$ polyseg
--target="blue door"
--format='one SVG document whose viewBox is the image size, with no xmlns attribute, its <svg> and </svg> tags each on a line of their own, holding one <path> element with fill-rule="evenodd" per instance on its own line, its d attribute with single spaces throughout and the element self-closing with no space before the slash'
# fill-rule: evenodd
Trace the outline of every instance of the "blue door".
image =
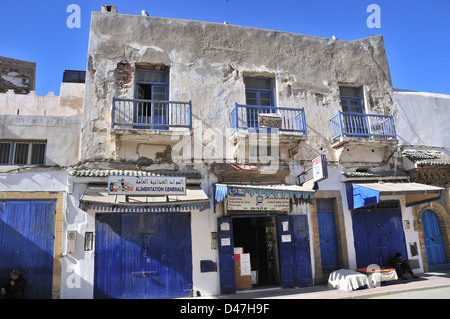
<svg viewBox="0 0 450 319">
<path fill-rule="evenodd" d="M 281 286 L 286 287 L 303 286 L 312 285 L 312 278 L 310 252 L 309 233 L 307 220 L 307 216 L 303 215 L 294 215 L 290 216 L 277 216 L 277 227 L 278 239 Z"/>
<path fill-rule="evenodd" d="M 389 260 L 399 251 L 403 256 L 407 256 L 405 241 L 401 218 L 401 211 L 398 209 L 382 209 L 364 210 L 354 210 L 352 215 L 355 251 L 356 253 L 357 268 L 367 267 L 371 264 L 376 264 L 380 266 L 389 266 Z"/>
<path fill-rule="evenodd" d="M 364 115 L 362 101 L 361 92 L 360 88 L 352 87 L 344 87 L 340 86 L 340 91 L 342 111 L 345 113 L 342 118 L 343 122 L 343 128 L 345 135 L 350 136 L 367 137 L 369 132 L 368 129 L 367 117 Z"/>
<path fill-rule="evenodd" d="M 125 298 L 149 298 L 168 297 L 169 292 L 168 279 L 168 247 L 167 243 L 168 239 L 167 226 L 167 215 L 163 214 L 124 214 L 122 217 L 122 257 L 125 262 L 123 263 L 122 274 L 126 279 L 122 281 L 122 296 Z"/>
<path fill-rule="evenodd" d="M 293 226 L 294 251 L 295 263 L 296 286 L 307 286 L 313 284 L 312 279 L 311 263 L 310 252 L 310 242 L 308 224 L 306 215 L 291 215 Z"/>
<path fill-rule="evenodd" d="M 110 214 L 96 214 L 95 254 L 94 267 L 95 271 L 94 280 L 94 298 L 120 298 L 122 294 L 122 225 L 120 215 Z"/>
<path fill-rule="evenodd" d="M 292 287 L 296 286 L 295 269 L 295 263 L 293 251 L 293 247 L 292 236 L 293 238 L 291 220 L 290 216 L 277 216 L 277 226 L 278 242 L 279 252 L 280 274 L 281 287 Z"/>
<path fill-rule="evenodd" d="M 427 210 L 421 215 L 421 220 L 423 227 L 423 233 L 426 253 L 429 270 L 433 270 L 444 269 L 450 268 L 450 264 L 447 263 L 447 259 L 443 237 L 441 231 L 439 224 L 439 220 L 436 214 L 431 210 Z"/>
<path fill-rule="evenodd" d="M 236 289 L 235 278 L 234 248 L 233 239 L 232 219 L 229 217 L 218 218 L 218 236 L 219 258 L 220 282 L 221 289 L 221 293 L 225 294 L 230 293 L 234 293 Z"/>
<path fill-rule="evenodd" d="M 375 233 L 377 233 L 371 229 L 368 229 L 367 226 L 376 225 L 369 220 L 369 224 L 365 221 L 371 216 L 367 216 L 362 212 L 353 212 L 352 217 L 353 225 L 353 229 L 354 243 L 357 262 L 357 268 L 365 267 L 371 264 L 377 264 L 379 263 L 374 256 L 374 251 L 371 247 L 373 246 Z"/>
<path fill-rule="evenodd" d="M 318 212 L 318 222 L 319 230 L 320 246 L 322 266 L 322 270 L 334 270 L 339 268 L 339 259 L 337 239 L 335 217 L 334 211 L 329 211 L 327 212 Z"/>
<path fill-rule="evenodd" d="M 168 292 L 168 297 L 171 298 L 189 296 L 193 296 L 192 266 L 193 268 L 192 255 L 191 226 L 191 214 L 178 214 L 176 219 L 168 218 L 167 228 L 167 232 L 169 235 L 167 238 L 167 264 L 169 265 L 167 274 L 169 291 Z M 162 260 L 166 259 L 163 255 Z M 147 250 L 147 254 L 151 253 Z"/>
<path fill-rule="evenodd" d="M 14 269 L 20 269 L 27 282 L 25 293 L 25 298 L 30 299 L 50 299 L 52 295 L 53 263 L 54 236 L 55 218 L 55 201 L 30 201 L 13 200 L 0 203 L 0 274 L 7 277 L 1 279 L 2 281 L 7 279 L 9 273 Z"/>
<path fill-rule="evenodd" d="M 244 80 L 246 88 L 246 102 L 247 106 L 246 108 L 247 128 L 259 128 L 259 121 L 258 114 L 266 113 L 270 113 L 275 111 L 272 85 L 270 79 L 260 78 L 246 77 Z M 270 107 L 274 108 L 258 108 L 257 106 Z"/>
<path fill-rule="evenodd" d="M 168 118 L 169 112 L 168 107 L 169 107 L 168 103 L 162 102 L 153 102 L 152 111 L 153 120 L 154 120 L 153 124 L 153 128 L 158 129 L 168 129 L 167 125 L 169 122 Z M 152 99 L 158 101 L 164 101 L 167 97 L 166 86 L 152 86 Z"/>
<path fill-rule="evenodd" d="M 94 297 L 99 298 L 160 298 L 183 297 L 192 295 L 192 266 L 190 214 L 173 213 L 169 214 L 145 213 L 131 214 L 96 214 L 96 248 Z"/>
</svg>

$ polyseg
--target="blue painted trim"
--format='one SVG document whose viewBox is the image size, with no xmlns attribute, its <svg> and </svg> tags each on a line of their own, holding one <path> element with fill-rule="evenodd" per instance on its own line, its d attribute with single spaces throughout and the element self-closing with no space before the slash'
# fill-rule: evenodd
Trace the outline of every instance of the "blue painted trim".
<svg viewBox="0 0 450 319">
<path fill-rule="evenodd" d="M 367 138 L 374 137 L 390 138 L 397 139 L 394 120 L 392 115 L 387 116 L 385 115 L 371 114 L 355 113 L 351 113 L 338 111 L 338 113 L 329 119 L 332 129 L 332 139 L 339 137 L 363 137 Z"/>
<path fill-rule="evenodd" d="M 249 109 L 255 111 L 256 114 L 261 113 L 281 113 L 282 123 L 282 128 L 278 131 L 295 132 L 302 133 L 303 135 L 307 135 L 305 113 L 304 108 L 292 108 L 268 106 L 264 106 L 242 105 L 235 102 L 235 107 L 230 112 L 231 126 L 234 132 L 240 129 L 246 129 L 244 130 L 253 129 L 258 130 L 257 120 L 254 126 L 249 126 L 248 111 Z M 267 128 L 267 133 L 271 132 L 271 130 Z"/>
</svg>

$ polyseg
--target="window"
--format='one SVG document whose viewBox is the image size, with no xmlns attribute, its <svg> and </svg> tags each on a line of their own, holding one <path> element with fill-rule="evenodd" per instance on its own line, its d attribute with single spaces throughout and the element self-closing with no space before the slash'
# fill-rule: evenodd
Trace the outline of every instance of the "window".
<svg viewBox="0 0 450 319">
<path fill-rule="evenodd" d="M 86 71 L 66 70 L 65 69 L 63 76 L 63 82 L 70 83 L 85 83 L 85 81 Z"/>
<path fill-rule="evenodd" d="M 45 163 L 46 141 L 0 141 L 0 165 L 44 165 Z"/>
<path fill-rule="evenodd" d="M 335 199 L 333 198 L 317 198 L 316 203 L 318 212 L 323 212 L 334 211 L 334 207 L 335 207 L 334 203 Z"/>
<path fill-rule="evenodd" d="M 363 104 L 361 88 L 357 87 L 350 87 L 340 86 L 340 95 L 341 101 L 342 111 L 346 113 L 363 113 L 363 107 L 362 109 Z"/>
<path fill-rule="evenodd" d="M 268 78 L 247 77 L 244 78 L 244 82 L 246 90 L 246 104 L 249 106 L 259 106 L 272 107 L 274 106 L 273 97 L 272 81 Z M 247 107 L 247 127 L 258 127 L 258 113 L 270 113 L 272 110 L 265 108 L 260 109 L 256 107 Z"/>
<path fill-rule="evenodd" d="M 10 160 L 11 147 L 11 143 L 9 142 L 0 142 L 0 164 L 2 165 L 9 164 Z"/>
<path fill-rule="evenodd" d="M 149 126 L 156 128 L 165 128 L 164 124 L 168 124 L 168 109 L 169 105 L 166 101 L 168 100 L 168 70 L 159 70 L 137 69 L 136 74 L 136 98 L 139 100 L 147 100 L 145 101 L 139 101 L 136 105 L 137 109 L 135 122 L 148 124 L 141 128 L 149 128 Z"/>
<path fill-rule="evenodd" d="M 269 106 L 273 106 L 273 99 L 272 95 L 273 95 L 272 89 L 271 80 L 266 78 L 245 78 L 244 81 L 246 88 L 246 104 L 248 105 Z"/>
</svg>

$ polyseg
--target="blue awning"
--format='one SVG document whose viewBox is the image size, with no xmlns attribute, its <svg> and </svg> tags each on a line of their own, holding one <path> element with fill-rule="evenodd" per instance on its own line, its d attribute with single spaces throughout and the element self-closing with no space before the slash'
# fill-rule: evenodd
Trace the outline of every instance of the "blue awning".
<svg viewBox="0 0 450 319">
<path fill-rule="evenodd" d="M 263 193 L 267 196 L 274 195 L 276 198 L 280 193 L 284 198 L 286 194 L 289 194 L 289 198 L 299 200 L 305 201 L 309 201 L 313 199 L 315 191 L 301 186 L 295 185 L 284 185 L 280 184 L 274 185 L 258 185 L 224 184 L 215 184 L 215 201 L 218 203 L 222 202 L 227 195 L 228 195 L 229 191 L 240 190 L 244 190 L 252 196 L 256 194 L 260 197 Z"/>
<path fill-rule="evenodd" d="M 417 183 L 385 183 L 382 182 L 378 183 L 369 183 L 359 184 L 351 183 L 347 184 L 347 196 L 348 206 L 349 210 L 376 204 L 380 202 L 380 196 L 395 195 L 404 195 L 406 200 L 406 205 L 407 207 L 419 204 L 436 200 L 440 198 L 443 188 Z"/>
</svg>

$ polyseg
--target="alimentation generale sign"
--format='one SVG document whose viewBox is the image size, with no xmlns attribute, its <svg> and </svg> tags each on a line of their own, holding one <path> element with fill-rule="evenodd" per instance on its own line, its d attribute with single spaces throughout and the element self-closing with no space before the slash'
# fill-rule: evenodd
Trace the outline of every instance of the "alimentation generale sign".
<svg viewBox="0 0 450 319">
<path fill-rule="evenodd" d="M 186 177 L 172 176 L 132 176 L 110 175 L 108 178 L 108 195 L 149 196 L 155 196 L 178 195 L 186 195 Z"/>
</svg>

